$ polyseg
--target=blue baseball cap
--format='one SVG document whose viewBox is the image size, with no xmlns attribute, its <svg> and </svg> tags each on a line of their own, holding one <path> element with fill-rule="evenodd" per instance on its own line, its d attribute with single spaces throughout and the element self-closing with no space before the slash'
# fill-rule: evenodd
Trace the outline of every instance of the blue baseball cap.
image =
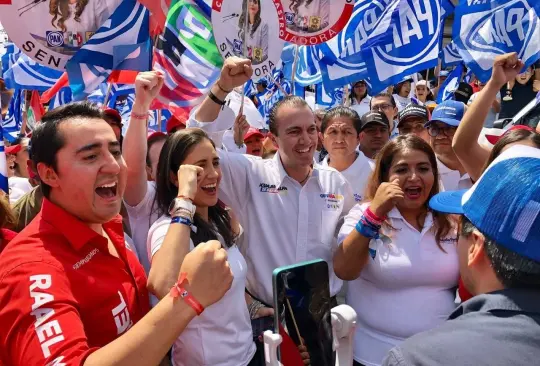
<svg viewBox="0 0 540 366">
<path fill-rule="evenodd" d="M 463 118 L 465 111 L 465 105 L 464 103 L 452 100 L 448 100 L 436 106 L 433 112 L 430 120 L 424 125 L 427 127 L 434 122 L 441 122 L 451 126 L 457 127 L 460 123 Z"/>
<path fill-rule="evenodd" d="M 540 149 L 522 145 L 516 145 L 503 152 L 486 170 L 477 182 L 468 190 L 442 192 L 431 198 L 429 205 L 433 210 L 449 214 L 461 214 L 466 216 L 483 234 L 497 243 L 518 254 L 536 261 L 540 261 L 540 181 L 539 177 L 540 167 Z"/>
</svg>

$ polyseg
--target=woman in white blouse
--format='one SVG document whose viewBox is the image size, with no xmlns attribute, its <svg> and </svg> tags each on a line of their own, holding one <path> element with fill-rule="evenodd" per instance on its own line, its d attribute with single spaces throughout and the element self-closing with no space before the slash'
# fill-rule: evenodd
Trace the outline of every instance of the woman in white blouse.
<svg viewBox="0 0 540 366">
<path fill-rule="evenodd" d="M 247 264 L 235 243 L 241 232 L 239 225 L 232 220 L 227 209 L 218 199 L 217 194 L 221 178 L 221 171 L 217 154 L 214 145 L 205 132 L 198 129 L 186 129 L 169 136 L 164 145 L 160 157 L 156 182 L 156 196 L 153 209 L 157 209 L 160 217 L 150 228 L 147 243 L 148 255 L 151 262 L 148 284 L 150 291 L 159 298 L 167 294 L 176 282 L 180 267 L 186 254 L 200 243 L 212 240 L 219 240 L 228 253 L 228 259 L 234 278 L 231 288 L 220 301 L 209 307 L 191 322 L 174 344 L 172 354 L 173 366 L 243 366 L 257 364 L 254 358 L 256 348 L 253 340 L 251 323 L 244 293 L 246 278 Z"/>
<path fill-rule="evenodd" d="M 361 116 L 370 111 L 370 104 L 371 98 L 368 94 L 368 89 L 365 80 L 361 80 L 356 82 L 353 86 L 350 96 L 350 107 L 356 111 L 360 117 Z"/>
<path fill-rule="evenodd" d="M 405 135 L 389 141 L 377 156 L 376 167 L 366 191 L 365 203 L 354 207 L 346 218 L 338 236 L 339 247 L 334 256 L 334 267 L 336 275 L 344 280 L 349 280 L 347 302 L 358 313 L 358 325 L 355 336 L 354 357 L 356 365 L 380 365 L 389 350 L 410 336 L 440 325 L 454 309 L 455 290 L 459 276 L 455 226 L 448 216 L 431 211 L 428 207 L 428 200 L 439 191 L 437 163 L 434 153 L 428 144 L 415 135 Z"/>
<path fill-rule="evenodd" d="M 353 110 L 347 107 L 336 107 L 327 112 L 324 117 L 321 124 L 321 132 L 324 146 L 328 154 L 320 164 L 324 166 L 329 166 L 339 171 L 348 181 L 353 191 L 354 197 L 357 202 L 361 202 L 369 178 L 372 172 L 372 169 L 367 158 L 358 148 L 361 123 L 359 115 Z"/>
<path fill-rule="evenodd" d="M 244 30 L 246 27 L 246 14 L 248 15 L 247 34 L 245 38 L 247 49 L 247 53 L 246 57 L 252 60 L 253 65 L 257 65 L 267 60 L 268 58 L 268 44 L 269 34 L 268 25 L 263 22 L 261 15 L 261 0 L 243 0 L 242 15 L 240 16 L 238 26 L 240 30 L 238 36 L 240 40 L 244 40 Z"/>
</svg>

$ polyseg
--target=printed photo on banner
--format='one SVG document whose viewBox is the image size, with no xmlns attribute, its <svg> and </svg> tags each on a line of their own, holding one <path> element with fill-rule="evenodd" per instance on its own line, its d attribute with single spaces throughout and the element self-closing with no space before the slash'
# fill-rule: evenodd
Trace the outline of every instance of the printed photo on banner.
<svg viewBox="0 0 540 366">
<path fill-rule="evenodd" d="M 63 69 L 66 62 L 104 24 L 122 0 L 43 0 L 39 1 L 25 0 L 12 0 L 10 5 L 0 5 L 0 20 L 12 41 L 25 53 L 38 62 L 46 66 L 58 69 Z"/>
<path fill-rule="evenodd" d="M 354 4 L 354 0 L 274 0 L 280 15 L 280 37 L 288 42 L 303 45 L 311 45 L 323 43 L 335 37 L 347 24 L 353 12 Z"/>
<path fill-rule="evenodd" d="M 261 0 L 214 0 L 212 16 L 212 23 L 216 42 L 221 53 L 224 58 L 232 56 L 251 58 L 254 69 L 254 79 L 259 79 L 272 71 L 280 59 L 285 42 L 278 37 L 279 25 L 277 10 L 272 3 Z"/>
</svg>

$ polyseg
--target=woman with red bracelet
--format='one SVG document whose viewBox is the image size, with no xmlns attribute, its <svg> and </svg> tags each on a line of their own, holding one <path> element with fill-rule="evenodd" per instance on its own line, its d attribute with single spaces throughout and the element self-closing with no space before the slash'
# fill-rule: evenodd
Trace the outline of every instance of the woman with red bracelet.
<svg viewBox="0 0 540 366">
<path fill-rule="evenodd" d="M 338 234 L 339 246 L 333 260 L 335 273 L 341 279 L 350 281 L 348 287 L 347 303 L 354 308 L 358 316 L 354 352 L 355 365 L 380 365 L 389 350 L 410 336 L 435 327 L 446 320 L 455 307 L 455 289 L 459 277 L 456 228 L 449 216 L 433 212 L 428 207 L 429 199 L 439 191 L 439 183 L 436 157 L 430 146 L 416 135 L 404 135 L 388 142 L 378 155 L 375 168 L 365 193 L 365 203 L 353 206 Z"/>
<path fill-rule="evenodd" d="M 193 320 L 175 342 L 172 352 L 172 361 L 175 366 L 201 366 L 205 365 L 236 366 L 253 365 L 256 348 L 253 341 L 250 317 L 244 294 L 247 266 L 246 262 L 235 243 L 242 230 L 231 218 L 227 209 L 218 199 L 218 190 L 221 178 L 221 170 L 215 146 L 206 133 L 199 129 L 185 129 L 169 136 L 162 149 L 158 165 L 156 181 L 156 197 L 152 208 L 157 211 L 159 218 L 150 228 L 147 243 L 148 255 L 151 265 L 148 281 L 149 290 L 160 299 L 168 293 L 180 298 L 195 309 L 199 316 Z M 179 269 L 187 253 L 199 244 L 209 240 L 219 240 L 228 253 L 228 259 L 234 278 L 231 288 L 220 301 L 202 311 L 196 299 L 183 292 L 182 279 L 178 280 Z"/>
</svg>

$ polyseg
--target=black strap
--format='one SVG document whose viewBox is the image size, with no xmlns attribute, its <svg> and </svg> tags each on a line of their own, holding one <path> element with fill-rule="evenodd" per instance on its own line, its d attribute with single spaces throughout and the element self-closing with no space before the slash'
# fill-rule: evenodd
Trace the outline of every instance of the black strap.
<svg viewBox="0 0 540 366">
<path fill-rule="evenodd" d="M 219 99 L 211 92 L 213 91 L 209 91 L 208 96 L 213 102 L 221 106 L 223 106 L 227 103 L 226 102 Z"/>
</svg>

